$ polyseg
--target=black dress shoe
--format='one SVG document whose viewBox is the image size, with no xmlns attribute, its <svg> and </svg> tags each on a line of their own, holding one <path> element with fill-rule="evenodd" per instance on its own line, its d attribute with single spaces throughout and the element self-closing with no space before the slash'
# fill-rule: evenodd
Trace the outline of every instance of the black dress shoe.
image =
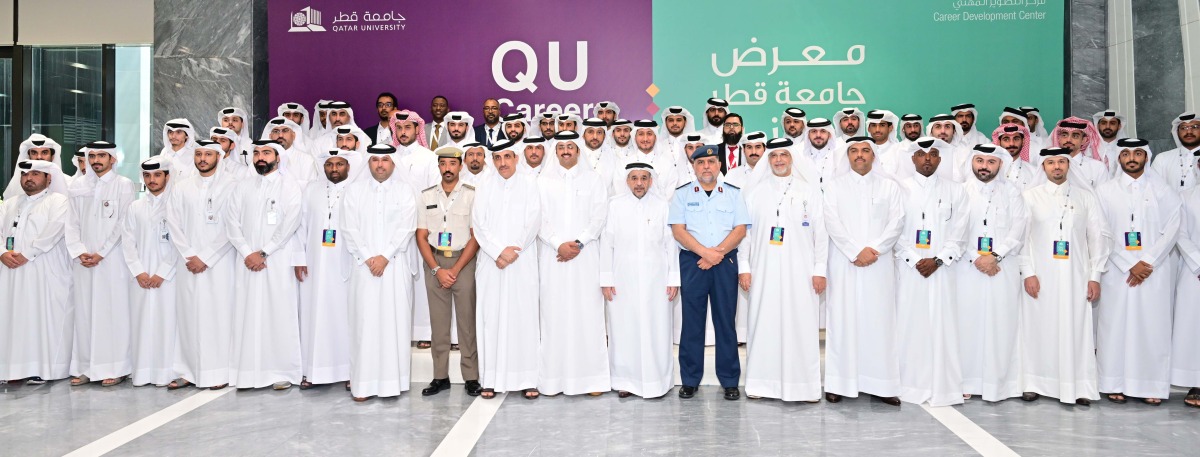
<svg viewBox="0 0 1200 457">
<path fill-rule="evenodd" d="M 738 387 L 729 387 L 724 389 L 724 399 L 733 401 L 740 399 L 740 391 Z"/>
<path fill-rule="evenodd" d="M 1040 395 L 1034 392 L 1024 392 L 1021 397 L 1022 401 L 1030 402 L 1034 401 L 1040 398 Z"/>
<path fill-rule="evenodd" d="M 1075 403 L 1078 405 L 1083 406 L 1090 406 L 1091 402 L 1089 399 L 1085 398 L 1078 398 Z"/>
<path fill-rule="evenodd" d="M 842 395 L 826 392 L 825 397 L 826 401 L 830 403 L 837 403 L 842 401 L 843 397 Z"/>
<path fill-rule="evenodd" d="M 893 406 L 900 406 L 902 401 L 897 397 L 879 397 L 880 400 L 886 404 Z"/>
<path fill-rule="evenodd" d="M 451 385 L 450 381 L 447 377 L 446 379 L 435 379 L 430 382 L 429 386 L 422 390 L 422 396 L 428 396 L 435 395 L 444 390 L 449 389 Z"/>
<path fill-rule="evenodd" d="M 468 396 L 479 396 L 482 389 L 480 383 L 476 380 L 467 380 L 464 387 Z"/>
<path fill-rule="evenodd" d="M 698 388 L 694 386 L 681 386 L 677 395 L 681 398 L 688 399 L 693 398 Z"/>
</svg>

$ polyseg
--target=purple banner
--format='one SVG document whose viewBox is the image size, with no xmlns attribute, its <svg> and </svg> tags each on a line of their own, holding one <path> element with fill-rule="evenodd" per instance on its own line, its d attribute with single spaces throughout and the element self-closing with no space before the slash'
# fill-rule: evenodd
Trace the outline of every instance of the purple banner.
<svg viewBox="0 0 1200 457">
<path fill-rule="evenodd" d="M 652 72 L 652 31 L 651 2 L 642 0 L 506 2 L 459 0 L 432 2 L 369 0 L 272 0 L 268 5 L 269 98 L 273 108 L 284 102 L 302 102 L 310 111 L 318 99 L 346 100 L 355 109 L 356 121 L 363 128 L 379 120 L 374 109 L 376 95 L 384 90 L 398 95 L 400 108 L 413 110 L 428 120 L 430 99 L 437 94 L 447 96 L 451 110 L 468 111 L 480 124 L 482 101 L 487 98 L 500 98 L 502 115 L 520 111 L 528 117 L 551 108 L 591 115 L 594 103 L 607 99 L 619 104 L 624 118 L 635 119 L 650 117 Z"/>
</svg>

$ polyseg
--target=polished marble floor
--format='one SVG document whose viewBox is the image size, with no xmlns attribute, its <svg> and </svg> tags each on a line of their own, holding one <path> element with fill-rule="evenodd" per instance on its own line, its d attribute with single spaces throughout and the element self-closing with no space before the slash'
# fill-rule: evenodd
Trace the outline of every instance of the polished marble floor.
<svg viewBox="0 0 1200 457">
<path fill-rule="evenodd" d="M 1067 406 L 1046 398 L 1029 404 L 1016 399 L 994 404 L 974 400 L 961 407 L 932 409 L 909 404 L 896 408 L 868 398 L 847 399 L 838 404 L 810 404 L 760 400 L 724 401 L 716 386 L 702 386 L 696 398 L 682 401 L 673 393 L 659 400 L 621 399 L 612 393 L 598 397 L 576 396 L 527 400 L 515 395 L 486 401 L 465 395 L 460 384 L 434 397 L 422 397 L 419 392 L 428 377 L 427 373 L 401 398 L 354 403 L 340 385 L 278 392 L 269 390 L 212 392 L 187 389 L 172 391 L 150 387 L 70 387 L 65 380 L 42 386 L 0 385 L 0 455 L 25 456 L 83 455 L 184 456 L 241 456 L 474 455 L 482 456 L 673 455 L 699 456 L 766 455 L 927 456 L 938 455 L 1111 456 L 1200 455 L 1200 408 L 1185 407 L 1181 390 L 1157 408 L 1132 400 L 1123 406 L 1101 401 L 1087 407 Z M 414 375 L 420 378 L 424 363 L 414 363 Z M 414 362 L 429 355 L 427 351 L 415 351 Z"/>
</svg>

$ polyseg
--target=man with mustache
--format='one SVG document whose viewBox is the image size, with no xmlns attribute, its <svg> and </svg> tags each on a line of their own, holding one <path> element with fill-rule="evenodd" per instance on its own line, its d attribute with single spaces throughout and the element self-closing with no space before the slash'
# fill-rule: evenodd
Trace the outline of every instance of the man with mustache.
<svg viewBox="0 0 1200 457">
<path fill-rule="evenodd" d="M 319 154 L 324 179 L 309 183 L 303 191 L 300 223 L 296 233 L 297 244 L 300 250 L 294 270 L 300 293 L 299 308 L 300 339 L 302 360 L 300 390 L 306 390 L 314 386 L 348 381 L 350 377 L 350 327 L 348 311 L 349 279 L 352 260 L 341 230 L 343 218 L 341 203 L 347 189 L 364 170 L 365 164 L 360 152 L 331 149 Z M 344 126 L 336 129 L 350 129 Z"/>
<path fill-rule="evenodd" d="M 368 146 L 372 144 L 391 144 L 393 139 L 390 124 L 392 113 L 399 109 L 397 100 L 394 94 L 387 92 L 381 92 L 376 99 L 376 108 L 379 119 L 378 123 L 375 123 L 363 130 L 369 140 Z"/>
<path fill-rule="evenodd" d="M 1111 178 L 1105 158 L 1099 153 L 1100 138 L 1098 133 L 1090 121 L 1076 117 L 1069 117 L 1058 122 L 1051 134 L 1051 143 L 1053 147 L 1061 147 L 1070 151 L 1070 163 L 1069 172 L 1082 184 L 1094 188 Z"/>
<path fill-rule="evenodd" d="M 904 226 L 896 246 L 897 289 L 897 333 L 902 401 L 933 406 L 947 406 L 962 403 L 962 375 L 959 357 L 957 322 L 955 317 L 956 295 L 953 264 L 962 260 L 969 212 L 966 193 L 961 184 L 935 175 L 937 168 L 942 165 L 941 150 L 949 145 L 935 138 L 923 137 L 914 142 L 907 151 L 916 173 L 899 181 L 904 209 Z"/>
<path fill-rule="evenodd" d="M 307 136 L 300 125 L 284 117 L 277 117 L 268 121 L 260 140 L 276 142 L 280 147 L 281 153 L 278 171 L 285 172 L 301 186 L 317 179 L 318 173 L 314 158 L 310 150 Z M 249 147 L 252 166 L 255 161 L 253 157 L 253 147 Z M 250 146 L 254 146 L 253 142 Z"/>
<path fill-rule="evenodd" d="M 756 131 L 748 134 L 741 140 L 739 146 L 743 153 L 745 158 L 745 166 L 735 168 L 726 173 L 725 182 L 735 185 L 748 192 L 756 182 L 751 182 L 750 177 L 755 167 L 766 152 L 766 148 L 767 138 L 764 132 Z"/>
<path fill-rule="evenodd" d="M 342 205 L 344 238 L 353 261 L 350 283 L 349 309 L 351 332 L 350 382 L 353 401 L 362 402 L 372 397 L 397 397 L 410 389 L 413 291 L 413 268 L 417 265 L 411 258 L 417 221 L 417 194 L 399 174 L 393 156 L 396 149 L 387 145 L 374 145 L 367 150 L 369 176 L 348 186 Z"/>
<path fill-rule="evenodd" d="M 900 117 L 900 127 L 897 132 L 901 137 L 899 142 L 906 148 L 911 143 L 923 135 L 924 128 L 923 125 L 923 118 L 919 114 L 909 113 Z"/>
<path fill-rule="evenodd" d="M 40 134 L 35 133 L 21 143 L 18 150 L 17 162 L 37 160 L 50 162 L 61 169 L 60 154 L 62 147 L 55 140 Z M 26 193 L 23 189 L 21 180 L 13 178 L 6 187 L 3 194 L 3 200 L 13 199 Z M 86 159 L 82 162 L 77 162 L 78 173 L 86 173 Z M 60 185 L 67 186 L 72 178 L 64 176 L 64 181 Z M 77 152 L 76 156 L 83 156 L 83 152 Z"/>
<path fill-rule="evenodd" d="M 460 354 L 460 369 L 466 384 L 464 388 L 469 396 L 478 396 L 480 390 L 476 335 L 476 289 L 475 285 L 476 257 L 479 246 L 471 231 L 471 212 L 475 199 L 475 187 L 462 181 L 459 176 L 463 169 L 463 150 L 447 145 L 436 152 L 442 177 L 440 183 L 423 190 L 418 201 L 418 212 L 415 237 L 424 269 L 426 289 L 415 292 L 427 294 L 432 333 L 433 380 L 421 393 L 426 396 L 433 395 L 450 388 L 449 369 L 449 354 L 453 341 L 451 335 L 456 333 Z M 482 151 L 478 143 L 472 143 L 474 149 Z"/>
<path fill-rule="evenodd" d="M 1189 389 L 1183 401 L 1188 406 L 1200 408 L 1200 353 L 1194 349 L 1200 346 L 1200 333 L 1193 331 L 1200 323 L 1200 307 L 1190 306 L 1177 306 L 1174 312 L 1173 321 L 1171 363 L 1171 384 Z M 1200 295 L 1200 186 L 1194 186 L 1181 192 L 1181 198 L 1184 203 L 1183 222 L 1177 246 L 1181 259 L 1179 263 L 1175 299 L 1177 304 L 1191 303 Z M 1195 151 L 1192 160 L 1200 160 L 1200 151 Z M 1174 186 L 1174 182 L 1168 181 L 1167 184 Z"/>
<path fill-rule="evenodd" d="M 841 152 L 837 150 L 834 127 L 830 120 L 823 118 L 814 118 L 808 123 L 806 136 L 807 140 L 803 151 L 797 158 L 799 171 L 806 174 L 806 180 L 813 182 L 824 191 L 835 175 L 849 166 Z"/>
<path fill-rule="evenodd" d="M 132 371 L 129 291 L 127 286 L 132 280 L 129 269 L 121 260 L 124 221 L 135 194 L 133 182 L 118 174 L 114 168 L 124 159 L 116 145 L 106 141 L 95 141 L 87 145 L 87 161 L 92 172 L 87 178 L 73 180 L 70 191 L 73 217 L 68 219 L 65 236 L 68 253 L 73 262 L 71 268 L 74 284 L 72 293 L 75 310 L 75 339 L 71 362 L 72 386 L 102 380 L 102 386 L 109 387 L 122 383 Z"/>
<path fill-rule="evenodd" d="M 790 139 L 793 143 L 789 148 L 794 161 L 804 151 L 807 141 L 807 119 L 805 110 L 793 107 L 784 110 L 781 120 L 781 125 L 785 133 L 780 137 Z"/>
<path fill-rule="evenodd" d="M 845 140 L 852 137 L 867 135 L 866 126 L 864 120 L 864 113 L 857 108 L 852 107 L 850 108 L 844 108 L 835 113 L 832 119 L 836 132 L 835 137 L 837 144 L 844 144 Z"/>
<path fill-rule="evenodd" d="M 611 127 L 615 121 L 619 117 L 620 107 L 615 102 L 607 101 L 602 101 L 597 103 L 595 109 L 595 117 L 602 119 L 605 123 L 606 127 Z"/>
<path fill-rule="evenodd" d="M 485 179 L 496 171 L 488 162 L 487 157 L 487 147 L 477 142 L 464 145 L 462 159 L 462 170 L 458 174 L 459 178 L 466 184 L 473 186 L 478 186 Z"/>
<path fill-rule="evenodd" d="M 828 309 L 825 380 L 825 399 L 834 404 L 846 397 L 856 397 L 862 392 L 876 396 L 889 405 L 900 406 L 901 385 L 896 331 L 896 276 L 893 252 L 905 223 L 902 191 L 898 184 L 875 169 L 877 164 L 871 139 L 867 137 L 851 137 L 846 143 L 850 171 L 835 177 L 825 190 L 823 212 L 830 239 Z"/>
<path fill-rule="evenodd" d="M 972 147 L 977 144 L 988 143 L 988 138 L 980 132 L 976 125 L 978 117 L 978 112 L 974 104 L 968 103 L 952 106 L 950 114 L 961 127 L 962 131 L 962 145 L 965 147 Z"/>
<path fill-rule="evenodd" d="M 446 143 L 439 143 L 443 146 L 453 145 L 461 149 L 464 144 L 476 142 L 475 134 L 472 125 L 473 119 L 468 113 L 460 111 L 455 111 L 447 114 L 445 118 L 450 141 Z"/>
<path fill-rule="evenodd" d="M 738 167 L 744 165 L 744 153 L 741 148 L 741 142 L 745 128 L 743 119 L 738 113 L 731 113 L 727 115 L 722 127 L 722 141 L 718 144 L 722 145 L 722 173 L 728 173 Z"/>
<path fill-rule="evenodd" d="M 31 385 L 43 384 L 48 380 L 65 379 L 69 374 L 72 349 L 72 314 L 70 262 L 64 238 L 65 227 L 72 216 L 66 181 L 58 164 L 42 160 L 21 160 L 17 165 L 12 180 L 21 193 L 7 196 L 0 208 L 0 239 L 5 243 L 0 255 L 0 315 L 6 316 L 0 323 L 0 378 L 14 384 L 22 380 Z"/>
<path fill-rule="evenodd" d="M 1005 174 L 1005 180 L 1014 185 L 1023 191 L 1045 182 L 1045 172 L 1039 171 L 1030 154 L 1031 147 L 1030 140 L 1031 135 L 1025 126 L 1015 123 L 1007 123 L 999 125 L 992 133 L 992 144 L 999 146 L 1008 152 L 1009 158 L 1007 165 L 1001 172 Z"/>
<path fill-rule="evenodd" d="M 1164 179 L 1178 191 L 1182 191 L 1195 187 L 1200 180 L 1200 162 L 1195 154 L 1200 148 L 1200 120 L 1195 113 L 1184 113 L 1173 119 L 1171 129 L 1177 148 L 1160 153 L 1152 159 L 1152 170 Z"/>
<path fill-rule="evenodd" d="M 539 301 L 538 256 L 536 239 L 542 215 L 535 175 L 518 170 L 518 153 L 512 141 L 489 148 L 496 171 L 477 190 L 471 223 L 480 251 L 476 274 L 477 294 L 477 342 L 480 364 L 481 398 L 494 399 L 496 392 L 523 390 L 526 399 L 537 398 L 538 371 L 539 359 L 534 355 L 539 345 Z"/>
<path fill-rule="evenodd" d="M 1024 197 L 1031 214 L 1027 237 L 1022 250 L 1020 270 L 1024 279 L 1025 296 L 1022 301 L 1019 321 L 1023 401 L 1033 401 L 1044 395 L 1058 399 L 1063 403 L 1086 406 L 1098 398 L 1095 345 L 1093 339 L 1092 304 L 1101 297 L 1101 277 L 1111 251 L 1111 237 L 1103 211 L 1092 189 L 1069 171 L 1076 163 L 1069 148 L 1042 149 L 1042 167 L 1049 181 L 1024 192 Z"/>
<path fill-rule="evenodd" d="M 166 223 L 166 208 L 170 193 L 171 163 L 166 156 L 160 154 L 142 162 L 140 166 L 142 178 L 147 192 L 131 204 L 123 228 L 123 252 L 125 264 L 135 279 L 129 285 L 130 292 L 132 325 L 132 383 L 136 386 L 148 385 L 165 386 L 175 378 L 174 366 L 176 337 L 176 300 L 175 277 L 178 252 L 170 241 L 171 235 Z"/>
<path fill-rule="evenodd" d="M 1100 153 L 1108 162 L 1110 175 L 1119 175 L 1122 165 L 1117 161 L 1120 150 L 1115 143 L 1120 139 L 1128 137 L 1125 127 L 1127 123 L 1126 116 L 1111 109 L 1095 113 L 1091 118 L 1101 138 L 1100 147 Z"/>
<path fill-rule="evenodd" d="M 520 166 L 523 172 L 526 172 L 536 178 L 543 171 L 543 167 L 547 141 L 540 137 L 526 137 L 520 141 L 519 146 L 522 152 L 522 160 Z"/>
<path fill-rule="evenodd" d="M 522 139 L 526 136 L 529 129 L 523 114 L 519 113 L 514 113 L 503 117 L 503 128 L 504 136 L 503 140 L 495 142 L 495 144 L 511 141 L 518 141 Z M 490 162 L 490 159 L 485 160 Z"/>
<path fill-rule="evenodd" d="M 231 383 L 241 389 L 260 388 L 270 386 L 276 390 L 285 390 L 301 381 L 302 367 L 298 315 L 298 284 L 292 265 L 294 253 L 290 243 L 300 224 L 302 207 L 302 187 L 296 180 L 280 171 L 285 151 L 283 145 L 270 139 L 254 142 L 253 159 L 257 177 L 239 182 L 230 196 L 223 213 L 227 221 L 226 232 L 240 262 L 236 268 L 232 350 L 232 364 Z"/>
<path fill-rule="evenodd" d="M 1158 405 L 1170 395 L 1172 318 L 1179 261 L 1171 254 L 1179 237 L 1184 205 L 1173 186 L 1145 168 L 1152 155 L 1148 140 L 1124 138 L 1116 142 L 1121 173 L 1097 188 L 1097 196 L 1104 206 L 1108 230 L 1113 234 L 1107 268 L 1099 281 L 1104 291 L 1097 305 L 1096 349 L 1099 389 L 1111 401 L 1122 403 L 1129 397 L 1140 398 L 1147 404 Z"/>
<path fill-rule="evenodd" d="M 938 172 L 941 177 L 959 182 L 965 182 L 970 172 L 966 163 L 969 149 L 964 143 L 961 124 L 957 122 L 953 116 L 946 114 L 939 114 L 930 118 L 927 128 L 926 136 L 934 137 L 944 142 L 949 146 L 948 150 L 942 152 L 942 159 L 947 162 L 947 166 L 938 168 Z"/>
<path fill-rule="evenodd" d="M 727 100 L 716 98 L 709 98 L 706 103 L 704 114 L 705 124 L 699 131 L 705 138 L 705 144 L 721 144 L 723 141 L 723 132 L 725 119 L 729 112 L 728 108 L 729 104 Z"/>
<path fill-rule="evenodd" d="M 437 184 L 441 179 L 436 155 L 426 146 L 425 127 L 424 120 L 414 112 L 401 110 L 393 113 L 392 126 L 395 150 L 391 158 L 395 166 L 395 171 L 402 180 L 415 189 L 423 189 Z M 432 343 L 430 339 L 432 330 L 428 313 L 427 294 L 414 294 L 412 328 L 411 335 L 418 349 L 429 349 Z M 425 275 L 416 275 L 413 287 L 417 291 L 426 290 Z M 419 259 L 415 237 L 412 248 L 407 250 L 411 263 L 416 264 Z M 464 132 L 469 129 L 468 124 L 459 123 Z M 451 119 L 447 116 L 443 118 L 449 125 Z M 452 145 L 448 141 L 443 145 Z"/>
</svg>

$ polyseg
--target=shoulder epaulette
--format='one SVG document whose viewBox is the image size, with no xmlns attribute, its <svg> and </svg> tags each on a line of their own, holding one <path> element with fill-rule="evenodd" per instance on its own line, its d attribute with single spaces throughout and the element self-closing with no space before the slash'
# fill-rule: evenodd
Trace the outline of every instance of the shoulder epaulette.
<svg viewBox="0 0 1200 457">
<path fill-rule="evenodd" d="M 469 189 L 473 191 L 476 190 L 474 186 L 472 185 L 463 183 L 463 187 Z"/>
<path fill-rule="evenodd" d="M 679 190 L 684 188 L 687 187 L 693 183 L 690 182 L 688 183 L 686 183 L 676 188 L 676 190 Z"/>
<path fill-rule="evenodd" d="M 436 184 L 434 185 L 429 187 L 421 191 L 424 192 L 436 189 L 436 188 L 440 186 Z"/>
<path fill-rule="evenodd" d="M 738 190 L 742 190 L 737 186 L 726 182 L 725 181 L 724 186 L 732 188 Z"/>
</svg>

